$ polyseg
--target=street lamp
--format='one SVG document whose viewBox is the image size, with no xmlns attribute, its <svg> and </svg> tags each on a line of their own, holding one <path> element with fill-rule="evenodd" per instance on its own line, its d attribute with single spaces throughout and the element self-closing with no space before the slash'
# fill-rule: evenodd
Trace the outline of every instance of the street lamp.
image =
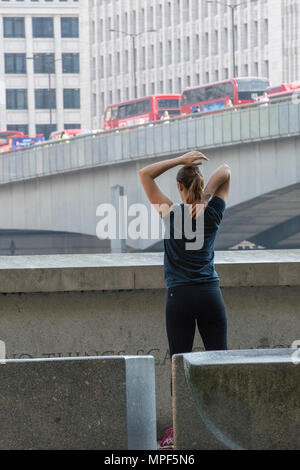
<svg viewBox="0 0 300 470">
<path fill-rule="evenodd" d="M 230 4 L 225 1 L 213 0 L 206 0 L 206 3 L 213 4 L 213 3 L 217 3 L 227 7 L 231 9 L 231 15 L 232 35 L 232 57 L 233 69 L 233 73 L 232 77 L 235 77 L 236 64 L 235 55 L 236 50 L 235 33 L 235 12 L 237 8 L 249 2 L 245 1 L 237 4 Z M 253 1 L 258 1 L 256 0 L 250 0 L 250 4 Z"/>
<path fill-rule="evenodd" d="M 137 69 L 136 50 L 136 38 L 141 35 L 147 33 L 153 32 L 157 32 L 157 30 L 153 29 L 138 33 L 129 33 L 121 30 L 113 29 L 109 29 L 110 32 L 119 33 L 124 34 L 124 35 L 129 37 L 132 39 L 133 57 L 133 63 L 134 83 L 134 98 L 137 98 Z"/>
<path fill-rule="evenodd" d="M 49 108 L 49 112 L 50 130 L 53 123 L 52 115 L 51 96 L 51 75 L 50 62 L 48 62 L 47 66 L 48 70 L 47 75 L 48 73 L 48 96 Z M 40 57 L 39 55 L 35 55 L 35 57 L 27 57 L 26 60 L 33 60 Z M 54 63 L 61 61 L 63 60 L 60 58 L 58 59 L 54 59 Z M 53 55 L 51 53 L 48 53 L 44 54 L 50 57 Z"/>
</svg>

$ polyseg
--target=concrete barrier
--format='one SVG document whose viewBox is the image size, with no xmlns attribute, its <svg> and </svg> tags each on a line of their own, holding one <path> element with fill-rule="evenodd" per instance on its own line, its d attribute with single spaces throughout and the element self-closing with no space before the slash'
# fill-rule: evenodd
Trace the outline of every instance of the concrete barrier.
<svg viewBox="0 0 300 470">
<path fill-rule="evenodd" d="M 163 254 L 117 254 L 113 255 L 74 255 L 54 256 L 0 257 L 0 339 L 6 343 L 7 359 L 76 357 L 89 356 L 150 355 L 155 357 L 157 393 L 157 417 L 159 438 L 163 435 L 165 428 L 172 426 L 172 417 L 170 389 L 171 363 L 165 327 L 165 315 L 166 291 L 163 273 Z M 228 314 L 228 341 L 230 349 L 273 348 L 288 348 L 299 336 L 299 322 L 300 250 L 286 251 L 216 252 L 216 267 L 221 279 L 221 286 Z M 203 349 L 202 342 L 197 332 L 195 340 L 195 351 Z"/>
<path fill-rule="evenodd" d="M 258 350 L 207 352 L 181 355 L 173 358 L 175 450 L 226 450 L 298 450 L 300 446 L 300 366 L 295 365 L 293 358 L 297 351 L 289 348 L 279 350 Z"/>
<path fill-rule="evenodd" d="M 63 450 L 151 450 L 156 449 L 156 420 L 155 395 L 154 359 L 150 357 L 105 357 L 97 358 L 26 360 L 7 360 L 6 364 L 0 366 L 0 450 L 49 450 L 54 449 Z"/>
</svg>

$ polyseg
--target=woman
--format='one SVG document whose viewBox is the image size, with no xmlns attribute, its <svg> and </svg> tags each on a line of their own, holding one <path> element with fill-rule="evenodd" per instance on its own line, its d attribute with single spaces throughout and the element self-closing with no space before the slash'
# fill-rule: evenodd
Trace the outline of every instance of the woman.
<svg viewBox="0 0 300 470">
<path fill-rule="evenodd" d="M 150 165 L 139 171 L 141 182 L 150 202 L 154 205 L 165 221 L 169 221 L 168 237 L 164 240 L 165 253 L 164 264 L 165 276 L 168 292 L 166 311 L 166 325 L 171 357 L 175 354 L 187 353 L 192 351 L 196 327 L 197 326 L 206 350 L 227 350 L 227 328 L 226 311 L 219 284 L 219 278 L 214 267 L 214 244 L 217 232 L 223 217 L 229 193 L 231 172 L 229 167 L 225 163 L 214 173 L 205 188 L 203 176 L 198 166 L 209 160 L 201 153 L 194 151 L 177 158 Z M 204 216 L 204 241 L 201 249 L 187 249 L 187 240 L 182 226 L 181 239 L 174 235 L 177 229 L 174 215 L 179 208 L 183 220 L 188 206 L 194 232 L 199 217 Z M 183 204 L 176 206 L 159 188 L 155 180 L 164 173 L 177 166 L 182 166 L 177 175 L 177 186 Z M 173 445 L 173 430 L 169 429 L 161 443 L 161 448 L 167 448 Z"/>
</svg>

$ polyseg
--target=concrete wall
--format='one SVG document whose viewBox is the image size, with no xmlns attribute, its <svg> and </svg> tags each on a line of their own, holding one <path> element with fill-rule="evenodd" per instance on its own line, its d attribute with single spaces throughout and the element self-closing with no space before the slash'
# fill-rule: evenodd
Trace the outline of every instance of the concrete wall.
<svg viewBox="0 0 300 470">
<path fill-rule="evenodd" d="M 266 350 L 217 351 L 173 356 L 174 397 L 173 404 L 175 445 L 175 450 L 286 450 L 299 449 L 300 442 L 299 429 L 299 413 L 300 401 L 299 390 L 300 380 L 299 371 L 294 361 L 297 349 L 270 349 Z"/>
<path fill-rule="evenodd" d="M 164 314 L 166 295 L 163 277 L 162 254 L 148 255 L 95 255 L 0 258 L 0 339 L 6 342 L 7 357 L 12 359 L 114 355 L 154 355 L 156 363 L 157 408 L 159 436 L 171 422 L 170 381 L 171 366 L 165 330 Z M 289 347 L 299 337 L 300 251 L 294 252 L 257 252 L 217 253 L 217 270 L 221 277 L 221 283 L 228 314 L 229 330 L 229 348 L 238 349 Z M 197 334 L 195 349 L 202 349 L 202 343 Z"/>
<path fill-rule="evenodd" d="M 154 372 L 154 357 L 140 357 L 121 357 L 7 360 L 0 368 L 0 450 L 153 450 L 157 448 Z"/>
</svg>

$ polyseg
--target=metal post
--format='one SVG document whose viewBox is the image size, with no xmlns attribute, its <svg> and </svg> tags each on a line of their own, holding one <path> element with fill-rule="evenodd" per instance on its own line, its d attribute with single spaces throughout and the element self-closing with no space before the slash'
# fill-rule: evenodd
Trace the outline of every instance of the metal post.
<svg viewBox="0 0 300 470">
<path fill-rule="evenodd" d="M 136 100 L 137 96 L 137 66 L 136 47 L 136 36 L 134 35 L 130 36 L 132 37 L 133 55 L 133 64 L 134 82 L 134 97 Z"/>
<path fill-rule="evenodd" d="M 51 131 L 52 121 L 52 112 L 51 95 L 51 74 L 52 73 L 48 72 L 48 91 L 49 107 L 50 125 L 50 129 Z"/>
<path fill-rule="evenodd" d="M 236 46 L 235 41 L 235 10 L 236 6 L 234 5 L 235 6 L 230 6 L 231 10 L 232 26 L 232 51 L 233 69 L 233 75 L 231 76 L 235 77 L 236 64 L 235 57 Z"/>
<path fill-rule="evenodd" d="M 236 50 L 235 29 L 235 10 L 242 5 L 248 3 L 245 1 L 238 4 L 230 4 L 225 1 L 213 0 L 206 0 L 207 5 L 208 4 L 213 4 L 214 2 L 227 7 L 231 9 L 231 16 L 232 36 L 232 55 L 233 71 L 232 76 L 235 77 L 236 65 L 235 54 Z"/>
<path fill-rule="evenodd" d="M 137 80 L 137 63 L 136 44 L 136 38 L 141 35 L 147 33 L 154 32 L 158 32 L 154 29 L 138 33 L 129 33 L 124 31 L 113 29 L 109 29 L 110 32 L 119 33 L 121 33 L 131 38 L 132 39 L 133 55 L 133 65 L 134 85 L 134 98 L 137 98 L 137 85 L 138 87 Z"/>
</svg>

